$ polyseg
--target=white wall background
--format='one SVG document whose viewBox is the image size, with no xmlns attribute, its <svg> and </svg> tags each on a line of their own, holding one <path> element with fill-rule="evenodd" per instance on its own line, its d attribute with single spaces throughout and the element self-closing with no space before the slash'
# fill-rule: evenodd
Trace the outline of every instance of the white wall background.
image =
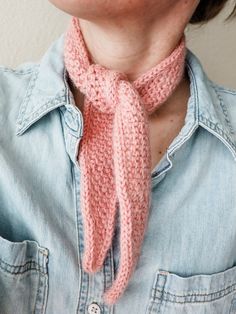
<svg viewBox="0 0 236 314">
<path fill-rule="evenodd" d="M 1 38 L 0 53 L 0 64 L 14 68 L 21 63 L 29 61 L 38 61 L 47 49 L 53 40 L 57 39 L 65 29 L 70 17 L 69 15 L 57 9 L 50 3 L 46 0 L 0 0 L 0 34 Z M 211 79 L 230 88 L 236 88 L 236 19 L 226 25 L 223 21 L 232 7 L 233 0 L 218 17 L 201 28 L 191 26 L 187 28 L 186 32 L 187 38 L 187 45 L 201 60 L 206 71 Z"/>
</svg>

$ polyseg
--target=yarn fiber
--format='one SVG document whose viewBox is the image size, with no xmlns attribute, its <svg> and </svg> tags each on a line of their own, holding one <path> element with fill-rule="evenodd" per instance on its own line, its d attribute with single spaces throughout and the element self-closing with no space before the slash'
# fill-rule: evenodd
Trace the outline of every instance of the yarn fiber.
<svg viewBox="0 0 236 314">
<path fill-rule="evenodd" d="M 150 204 L 151 182 L 151 151 L 150 146 L 148 116 L 161 106 L 173 92 L 183 78 L 186 50 L 185 36 L 184 33 L 178 44 L 169 56 L 131 83 L 125 73 L 109 69 L 101 65 L 92 63 L 90 55 L 81 30 L 78 17 L 72 17 L 66 32 L 64 48 L 64 60 L 69 77 L 77 88 L 84 94 L 84 103 L 83 110 L 84 128 L 77 156 L 81 175 L 81 185 L 80 198 L 84 232 L 84 248 L 82 266 L 85 272 L 94 273 L 100 270 L 104 262 L 108 250 L 111 246 L 114 233 L 115 221 L 115 215 L 119 206 L 120 222 L 120 253 L 119 266 L 112 285 L 104 292 L 103 299 L 106 304 L 115 304 L 124 292 L 133 273 L 139 257 L 147 225 Z"/>
</svg>

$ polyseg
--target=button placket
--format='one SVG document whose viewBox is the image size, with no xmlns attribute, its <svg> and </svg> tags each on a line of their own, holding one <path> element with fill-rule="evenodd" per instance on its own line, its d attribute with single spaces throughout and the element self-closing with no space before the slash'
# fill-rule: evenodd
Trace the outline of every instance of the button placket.
<svg viewBox="0 0 236 314">
<path fill-rule="evenodd" d="M 63 125 L 65 142 L 66 146 L 66 150 L 69 155 L 72 162 L 77 166 L 78 166 L 76 158 L 77 156 L 77 152 L 79 143 L 82 137 L 83 123 L 83 122 L 80 115 L 69 107 L 67 106 L 63 106 L 65 107 L 60 108 L 62 117 L 62 121 Z"/>
<path fill-rule="evenodd" d="M 101 314 L 101 309 L 99 305 L 95 302 L 91 303 L 88 307 L 88 314 Z"/>
</svg>

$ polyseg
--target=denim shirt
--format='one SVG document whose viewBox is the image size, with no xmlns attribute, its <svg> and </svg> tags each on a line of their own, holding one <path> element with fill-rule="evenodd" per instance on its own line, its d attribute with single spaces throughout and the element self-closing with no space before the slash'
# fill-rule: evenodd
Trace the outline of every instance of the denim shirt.
<svg viewBox="0 0 236 314">
<path fill-rule="evenodd" d="M 68 78 L 63 59 L 64 32 L 50 46 L 39 62 L 28 62 L 20 64 L 16 69 L 0 66 L 0 286 L 0 314 L 74 314 L 79 313 L 102 314 L 217 314 L 236 313 L 236 92 L 215 83 L 208 78 L 198 58 L 187 48 L 186 65 L 191 84 L 186 117 L 182 129 L 172 141 L 163 157 L 150 174 L 152 179 L 149 219 L 139 261 L 124 293 L 115 305 L 109 306 L 103 302 L 102 295 L 115 278 L 119 262 L 119 215 L 117 214 L 115 233 L 111 247 L 101 270 L 94 274 L 85 273 L 80 265 L 84 247 L 83 224 L 80 205 L 80 169 L 76 159 L 78 148 L 83 132 L 83 117 L 75 102 L 68 83 Z"/>
</svg>

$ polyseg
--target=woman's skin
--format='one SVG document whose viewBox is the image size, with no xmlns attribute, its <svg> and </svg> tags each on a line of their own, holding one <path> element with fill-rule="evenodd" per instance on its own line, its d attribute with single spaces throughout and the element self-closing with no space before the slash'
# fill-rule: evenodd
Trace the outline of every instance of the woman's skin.
<svg viewBox="0 0 236 314">
<path fill-rule="evenodd" d="M 93 61 L 106 67 L 126 73 L 130 81 L 134 81 L 140 75 L 156 65 L 170 54 L 176 46 L 186 27 L 200 0 L 84 0 L 49 0 L 52 4 L 69 14 L 79 18 L 82 32 L 87 46 Z M 183 126 L 187 108 L 187 103 L 190 93 L 189 87 L 190 83 L 186 72 L 183 79 L 178 86 L 169 99 L 149 117 L 150 127 L 150 135 L 152 162 L 152 169 L 159 162 L 169 145 L 179 132 Z M 71 85 L 76 104 L 82 111 L 83 107 L 83 95 L 74 87 Z"/>
</svg>

